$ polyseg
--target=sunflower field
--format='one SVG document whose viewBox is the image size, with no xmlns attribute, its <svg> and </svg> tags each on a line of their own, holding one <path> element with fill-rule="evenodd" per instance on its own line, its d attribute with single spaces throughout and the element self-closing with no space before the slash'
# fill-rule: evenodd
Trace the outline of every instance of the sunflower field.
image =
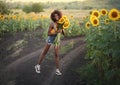
<svg viewBox="0 0 120 85">
<path fill-rule="evenodd" d="M 38 26 L 43 26 L 44 28 L 45 23 L 41 23 L 47 21 L 48 21 L 48 17 L 47 16 L 39 15 L 38 15 L 34 13 L 30 13 L 28 14 L 21 15 L 19 14 L 14 14 L 4 15 L 0 15 L 0 36 L 3 36 L 5 32 L 6 33 L 16 33 L 16 32 L 28 30 L 31 31 L 35 30 Z"/>
<path fill-rule="evenodd" d="M 110 10 L 103 9 L 99 10 L 95 10 L 91 11 L 89 17 L 88 15 L 86 19 L 84 19 L 84 27 L 86 28 L 85 31 L 86 36 L 85 36 L 87 44 L 87 53 L 86 58 L 91 60 L 90 61 L 89 64 L 83 67 L 83 68 L 81 71 L 83 76 L 89 83 L 89 85 L 120 85 L 120 11 L 117 9 L 114 8 Z"/>
<path fill-rule="evenodd" d="M 49 27 L 50 21 L 51 23 L 50 17 L 46 15 L 37 14 L 33 12 L 32 13 L 22 14 L 14 14 L 4 15 L 0 15 L 0 37 L 4 36 L 5 33 L 9 33 L 13 34 L 17 32 L 28 30 L 29 31 L 33 31 L 37 28 L 43 28 L 44 32 L 43 33 L 43 38 L 47 38 L 47 32 Z M 69 29 L 65 29 L 66 31 L 66 36 L 70 37 L 73 36 L 77 36 L 85 33 L 82 31 L 84 31 L 83 28 L 81 28 L 79 23 L 79 19 L 74 18 L 74 16 L 66 16 L 68 17 L 70 22 L 69 24 L 69 26 L 70 24 Z"/>
</svg>

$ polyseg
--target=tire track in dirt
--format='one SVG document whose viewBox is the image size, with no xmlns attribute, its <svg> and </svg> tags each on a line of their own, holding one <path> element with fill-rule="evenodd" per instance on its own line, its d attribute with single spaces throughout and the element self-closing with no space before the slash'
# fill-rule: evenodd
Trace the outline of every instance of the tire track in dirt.
<svg viewBox="0 0 120 85">
<path fill-rule="evenodd" d="M 67 69 L 72 62 L 74 62 L 74 61 L 78 56 L 78 55 L 84 51 L 85 51 L 85 42 L 83 41 L 82 40 L 79 44 L 81 45 L 77 47 L 65 55 L 63 59 L 62 57 L 61 61 L 60 59 L 61 67 L 63 75 L 63 77 Z M 62 84 L 61 83 L 62 79 L 60 77 L 56 77 L 55 74 L 55 68 L 54 68 L 51 74 L 52 75 L 48 75 L 50 76 L 46 79 L 47 80 L 40 85 L 64 85 Z M 82 57 L 83 57 L 83 56 L 82 55 Z M 56 78 L 57 78 L 57 79 L 56 80 Z M 47 81 L 47 82 L 46 83 L 46 81 Z M 54 82 L 54 83 L 53 84 L 53 82 Z"/>
<path fill-rule="evenodd" d="M 27 61 L 33 58 L 35 57 L 33 56 L 39 56 L 39 55 L 41 52 L 43 48 L 40 49 L 27 55 L 15 61 L 7 66 L 7 69 L 14 68 L 16 68 L 19 64 Z M 61 45 L 62 43 L 62 47 L 63 46 L 68 43 L 72 41 L 76 42 L 76 43 L 80 41 L 78 40 L 83 40 L 83 37 L 76 37 L 78 38 L 73 38 L 62 41 Z M 53 47 L 49 48 L 52 49 L 53 49 Z"/>
<path fill-rule="evenodd" d="M 64 75 L 67 69 L 72 62 L 74 62 L 74 59 L 76 59 L 78 55 L 84 51 L 85 49 L 85 44 L 84 37 L 76 37 L 78 38 L 73 38 L 65 40 L 62 41 L 62 46 L 63 46 L 72 41 L 76 42 L 77 46 L 76 44 L 75 48 L 70 51 L 64 55 L 64 56 L 60 61 L 63 75 L 62 76 L 62 77 L 60 76 L 56 76 L 55 73 L 55 69 L 52 65 L 52 67 L 45 65 L 43 65 L 43 68 L 41 68 L 45 70 L 40 74 L 41 75 L 36 74 L 34 68 L 35 62 L 38 58 L 39 55 L 42 50 L 43 49 L 40 49 L 19 59 L 7 66 L 7 70 L 14 70 L 17 75 L 16 80 L 16 84 L 14 85 L 27 85 L 27 84 L 31 85 L 35 84 L 33 85 L 56 85 L 56 82 L 57 84 L 57 85 L 61 85 L 58 83 L 57 82 L 63 81 L 62 80 L 61 78 L 64 77 Z M 44 63 L 45 64 L 48 63 L 49 65 L 48 61 L 45 61 Z M 50 51 L 52 49 L 51 47 Z M 85 57 L 83 56 L 82 56 L 80 57 Z"/>
</svg>

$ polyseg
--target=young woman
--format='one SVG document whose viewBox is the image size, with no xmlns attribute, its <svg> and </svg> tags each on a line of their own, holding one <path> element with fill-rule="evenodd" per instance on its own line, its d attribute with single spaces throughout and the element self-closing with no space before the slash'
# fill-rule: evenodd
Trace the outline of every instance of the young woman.
<svg viewBox="0 0 120 85">
<path fill-rule="evenodd" d="M 64 36 L 64 30 L 58 30 L 57 28 L 57 24 L 58 20 L 62 17 L 62 13 L 58 10 L 54 10 L 51 14 L 51 17 L 50 15 L 52 22 L 49 27 L 48 34 L 48 40 L 47 38 L 45 46 L 42 52 L 38 61 L 38 63 L 39 64 L 35 65 L 35 69 L 37 73 L 40 73 L 40 65 L 45 56 L 49 49 L 52 44 L 53 44 L 56 37 L 58 33 L 62 33 Z M 54 46 L 55 53 L 55 57 L 56 69 L 56 73 L 57 75 L 61 75 L 62 74 L 59 69 L 59 46 Z"/>
</svg>

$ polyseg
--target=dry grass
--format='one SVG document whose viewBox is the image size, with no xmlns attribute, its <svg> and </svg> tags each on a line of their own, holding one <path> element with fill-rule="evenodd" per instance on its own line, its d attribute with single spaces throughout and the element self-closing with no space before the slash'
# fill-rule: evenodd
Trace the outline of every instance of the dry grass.
<svg viewBox="0 0 120 85">
<path fill-rule="evenodd" d="M 70 9 L 72 10 L 62 10 L 61 8 L 61 10 L 64 16 L 65 15 L 69 17 L 73 16 L 75 18 L 81 18 L 85 16 L 89 15 L 90 10 L 78 10 L 72 9 L 74 10 Z M 37 15 L 41 15 L 48 16 L 49 17 L 51 13 L 54 9 L 44 9 L 44 12 L 41 12 Z M 17 13 L 15 12 L 22 14 L 26 14 L 21 10 L 14 9 L 12 10 L 14 14 L 15 13 Z"/>
<path fill-rule="evenodd" d="M 61 10 L 64 16 L 65 15 L 70 16 L 74 16 L 75 18 L 79 18 L 89 15 L 89 11 L 91 10 L 77 10 L 73 9 L 75 10 Z M 43 13 L 42 11 L 40 14 L 50 16 L 50 13 L 55 9 L 45 9 Z"/>
</svg>

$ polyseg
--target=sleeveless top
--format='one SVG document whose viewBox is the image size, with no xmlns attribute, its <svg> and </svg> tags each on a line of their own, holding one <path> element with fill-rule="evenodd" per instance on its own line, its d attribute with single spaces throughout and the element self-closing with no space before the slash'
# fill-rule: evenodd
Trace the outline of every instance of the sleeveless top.
<svg viewBox="0 0 120 85">
<path fill-rule="evenodd" d="M 48 44 L 53 44 L 55 39 L 57 35 L 58 34 L 49 36 L 48 37 L 46 41 Z M 55 26 L 51 29 L 57 30 L 57 28 L 55 24 L 53 22 L 53 26 Z"/>
<path fill-rule="evenodd" d="M 57 27 L 55 23 L 53 22 L 52 21 L 53 26 L 52 30 L 53 28 L 56 32 L 57 28 Z M 57 34 L 55 35 L 51 35 L 53 36 L 57 36 Z"/>
</svg>

